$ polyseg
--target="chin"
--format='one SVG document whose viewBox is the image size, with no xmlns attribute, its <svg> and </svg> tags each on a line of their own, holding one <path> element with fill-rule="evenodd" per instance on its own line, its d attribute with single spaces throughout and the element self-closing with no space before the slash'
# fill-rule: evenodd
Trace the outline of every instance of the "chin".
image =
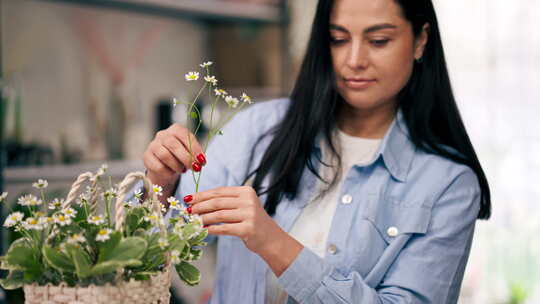
<svg viewBox="0 0 540 304">
<path fill-rule="evenodd" d="M 374 109 L 381 106 L 383 103 L 377 98 L 364 93 L 360 94 L 356 93 L 357 94 L 346 94 L 342 95 L 344 100 L 347 105 L 355 109 L 362 110 L 367 110 Z"/>
</svg>

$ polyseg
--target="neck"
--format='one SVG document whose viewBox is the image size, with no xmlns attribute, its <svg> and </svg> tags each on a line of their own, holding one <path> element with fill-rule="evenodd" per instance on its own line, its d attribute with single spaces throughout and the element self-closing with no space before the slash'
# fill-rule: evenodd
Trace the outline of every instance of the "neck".
<svg viewBox="0 0 540 304">
<path fill-rule="evenodd" d="M 351 136 L 375 139 L 379 139 L 384 137 L 396 114 L 396 107 L 393 103 L 372 109 L 358 109 L 351 106 L 347 103 L 343 102 L 339 115 L 338 126 L 341 131 Z"/>
</svg>

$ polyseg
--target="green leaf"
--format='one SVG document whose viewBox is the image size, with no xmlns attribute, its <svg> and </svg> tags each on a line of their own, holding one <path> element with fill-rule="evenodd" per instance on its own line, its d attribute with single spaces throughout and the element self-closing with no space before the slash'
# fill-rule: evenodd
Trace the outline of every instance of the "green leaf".
<svg viewBox="0 0 540 304">
<path fill-rule="evenodd" d="M 76 273 L 79 278 L 83 279 L 90 276 L 90 272 L 92 265 L 90 257 L 86 251 L 81 247 L 77 245 L 70 244 L 66 244 L 66 249 L 72 261 L 75 266 Z"/>
<path fill-rule="evenodd" d="M 42 249 L 42 253 L 47 263 L 53 268 L 63 273 L 66 272 L 71 272 L 71 273 L 75 272 L 75 266 L 69 257 L 65 254 L 56 248 L 53 248 L 45 244 Z"/>
<path fill-rule="evenodd" d="M 12 243 L 5 257 L 5 261 L 10 268 L 13 269 L 28 271 L 33 272 L 40 272 L 41 265 L 38 259 L 39 253 L 34 248 L 30 246 L 26 238 L 21 238 Z"/>
<path fill-rule="evenodd" d="M 126 217 L 124 227 L 125 232 L 126 230 L 126 235 L 131 236 L 133 232 L 137 230 L 142 223 L 144 223 L 142 220 L 145 215 L 146 215 L 146 211 L 142 208 L 133 208 L 129 210 L 128 211 Z"/>
<path fill-rule="evenodd" d="M 111 257 L 114 253 L 114 251 L 118 246 L 119 245 L 122 238 L 122 236 L 121 232 L 117 231 L 112 231 L 109 239 L 103 242 L 96 242 L 98 243 L 99 253 L 97 263 L 100 263 L 111 259 Z"/>
<path fill-rule="evenodd" d="M 8 275 L 5 279 L 0 279 L 0 284 L 3 288 L 7 290 L 11 290 L 16 289 L 22 287 L 25 282 L 24 279 L 24 271 L 15 270 L 14 271 L 10 271 Z"/>
<path fill-rule="evenodd" d="M 103 256 L 99 256 L 98 263 L 109 261 L 126 261 L 134 259 L 139 260 L 143 257 L 147 249 L 147 241 L 140 237 L 126 237 L 128 238 L 121 239 L 118 245 L 110 250 L 103 251 Z"/>
<path fill-rule="evenodd" d="M 145 271 L 141 272 L 138 272 L 134 274 L 134 276 L 135 280 L 140 281 L 142 281 L 149 280 L 152 275 L 155 275 L 159 272 L 153 271 Z"/>
<path fill-rule="evenodd" d="M 186 241 L 182 240 L 178 235 L 174 234 L 169 234 L 168 240 L 170 245 L 170 250 L 177 250 L 181 253 L 186 245 Z"/>
<path fill-rule="evenodd" d="M 90 272 L 92 276 L 103 275 L 101 274 L 111 273 L 115 271 L 119 268 L 132 267 L 137 267 L 142 266 L 142 262 L 140 260 L 134 259 L 129 259 L 131 260 L 121 261 L 115 261 L 117 260 L 108 261 L 96 264 L 92 269 Z"/>
<path fill-rule="evenodd" d="M 194 238 L 190 240 L 189 241 L 192 246 L 196 246 L 203 242 L 203 241 L 208 235 L 208 231 L 209 230 L 205 229 Z"/>
<path fill-rule="evenodd" d="M 196 285 L 200 282 L 201 276 L 200 271 L 194 266 L 186 262 L 182 261 L 181 263 L 176 265 L 175 267 L 180 277 L 184 282 L 190 286 L 192 286 Z"/>
<path fill-rule="evenodd" d="M 199 260 L 202 256 L 202 249 L 191 249 L 190 255 L 189 258 L 190 261 L 195 261 Z"/>
<path fill-rule="evenodd" d="M 198 118 L 198 114 L 196 112 L 192 111 L 191 114 L 191 118 L 193 119 L 197 119 Z"/>
</svg>

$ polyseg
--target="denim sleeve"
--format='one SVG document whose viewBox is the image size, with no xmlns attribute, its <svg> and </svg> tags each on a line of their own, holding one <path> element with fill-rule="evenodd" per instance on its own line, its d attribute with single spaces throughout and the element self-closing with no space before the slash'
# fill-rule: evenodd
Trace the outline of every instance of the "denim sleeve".
<svg viewBox="0 0 540 304">
<path fill-rule="evenodd" d="M 472 171 L 468 170 L 457 176 L 435 202 L 433 206 L 430 226 L 425 235 L 413 235 L 403 247 L 392 264 L 383 276 L 382 282 L 375 288 L 368 286 L 359 272 L 352 272 L 346 275 L 339 272 L 330 264 L 305 247 L 279 279 L 280 283 L 291 297 L 300 303 L 358 303 L 369 304 L 382 303 L 386 304 L 411 303 L 456 303 L 470 247 L 480 201 L 480 192 L 476 176 Z"/>
</svg>

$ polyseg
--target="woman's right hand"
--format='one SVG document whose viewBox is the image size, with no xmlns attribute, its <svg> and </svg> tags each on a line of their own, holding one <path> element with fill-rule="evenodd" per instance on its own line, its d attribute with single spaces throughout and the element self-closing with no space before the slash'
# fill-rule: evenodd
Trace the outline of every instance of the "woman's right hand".
<svg viewBox="0 0 540 304">
<path fill-rule="evenodd" d="M 157 132 L 154 138 L 145 151 L 143 157 L 144 165 L 147 170 L 147 176 L 153 184 L 156 184 L 166 189 L 174 186 L 180 174 L 186 172 L 188 168 L 198 172 L 206 163 L 206 159 L 201 146 L 192 133 L 186 128 L 179 124 L 172 124 L 169 128 Z M 190 156 L 190 145 L 192 153 Z"/>
</svg>

